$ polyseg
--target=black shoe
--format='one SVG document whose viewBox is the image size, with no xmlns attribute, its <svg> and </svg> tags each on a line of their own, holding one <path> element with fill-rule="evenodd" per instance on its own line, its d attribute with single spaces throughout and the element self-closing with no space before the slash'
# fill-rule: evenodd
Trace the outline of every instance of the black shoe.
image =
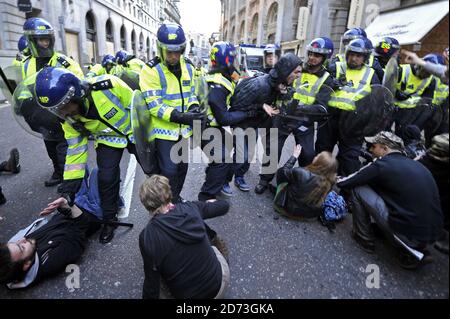
<svg viewBox="0 0 450 319">
<path fill-rule="evenodd" d="M 102 227 L 99 238 L 99 242 L 103 244 L 109 243 L 113 238 L 114 236 L 114 230 L 115 230 L 117 226 L 106 224 L 105 223 Z"/>
<path fill-rule="evenodd" d="M 358 235 L 352 231 L 351 235 L 352 237 L 356 242 L 361 249 L 370 254 L 373 254 L 375 251 L 375 247 L 374 243 L 363 239 Z"/>
<path fill-rule="evenodd" d="M 17 148 L 13 148 L 10 152 L 10 156 L 8 160 L 0 164 L 1 168 L 0 169 L 2 171 L 10 172 L 11 173 L 16 174 L 20 172 L 19 155 Z"/>
<path fill-rule="evenodd" d="M 269 185 L 265 184 L 258 183 L 255 187 L 255 193 L 258 194 L 262 194 L 267 190 L 268 186 Z"/>
<path fill-rule="evenodd" d="M 0 190 L 0 205 L 2 205 L 6 203 L 6 199 L 4 195 L 1 191 L 1 188 Z"/>
<path fill-rule="evenodd" d="M 47 187 L 52 187 L 60 184 L 63 182 L 63 178 L 62 178 L 61 174 L 54 172 L 50 178 L 50 179 L 44 182 L 44 185 Z"/>
</svg>

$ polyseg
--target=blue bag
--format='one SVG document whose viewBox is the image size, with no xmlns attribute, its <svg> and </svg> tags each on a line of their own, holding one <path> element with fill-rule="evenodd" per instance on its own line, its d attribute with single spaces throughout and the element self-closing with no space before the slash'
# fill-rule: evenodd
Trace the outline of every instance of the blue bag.
<svg viewBox="0 0 450 319">
<path fill-rule="evenodd" d="M 347 205 L 343 197 L 339 195 L 334 191 L 328 192 L 328 194 L 323 204 L 322 208 L 322 215 L 318 217 L 322 224 L 328 228 L 332 232 L 335 227 L 334 223 L 343 219 L 348 212 Z"/>
</svg>

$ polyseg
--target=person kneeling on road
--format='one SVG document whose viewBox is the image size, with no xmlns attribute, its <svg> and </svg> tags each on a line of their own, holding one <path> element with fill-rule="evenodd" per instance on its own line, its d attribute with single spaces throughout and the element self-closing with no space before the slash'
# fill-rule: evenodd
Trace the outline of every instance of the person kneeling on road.
<svg viewBox="0 0 450 319">
<path fill-rule="evenodd" d="M 204 219 L 225 215 L 230 207 L 227 202 L 219 200 L 211 200 L 207 202 L 188 202 L 172 204 L 172 194 L 168 179 L 160 175 L 154 175 L 145 180 L 141 186 L 139 193 L 141 201 L 152 217 L 148 224 L 141 233 L 139 239 L 140 250 L 143 258 L 145 277 L 143 288 L 143 299 L 158 299 L 160 295 L 160 277 L 164 280 L 172 296 L 180 299 L 223 298 L 225 290 L 229 282 L 229 267 L 224 257 L 225 253 L 223 247 L 210 246 L 218 239 L 212 240 L 208 239 L 208 228 L 202 219 Z"/>
<path fill-rule="evenodd" d="M 369 144 L 369 150 L 377 159 L 352 175 L 338 180 L 337 187 L 351 190 L 347 202 L 353 214 L 353 227 L 352 236 L 362 249 L 371 254 L 375 251 L 375 238 L 371 223 L 371 218 L 393 243 L 401 242 L 425 255 L 420 261 L 405 248 L 401 247 L 399 258 L 400 266 L 406 269 L 415 269 L 424 264 L 433 261 L 426 246 L 435 242 L 440 237 L 443 224 L 443 215 L 439 203 L 439 192 L 432 175 L 423 165 L 407 157 L 404 153 L 403 141 L 393 133 L 387 132 L 381 132 L 373 137 L 366 137 L 365 141 Z"/>
</svg>

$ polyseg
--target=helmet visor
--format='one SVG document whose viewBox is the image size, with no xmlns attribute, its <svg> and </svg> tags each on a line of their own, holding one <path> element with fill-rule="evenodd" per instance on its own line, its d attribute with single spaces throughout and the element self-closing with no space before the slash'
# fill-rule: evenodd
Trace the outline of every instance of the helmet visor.
<svg viewBox="0 0 450 319">
<path fill-rule="evenodd" d="M 71 115 L 75 115 L 73 113 L 68 110 L 66 106 L 70 103 L 75 95 L 75 87 L 71 86 L 67 92 L 60 100 L 60 101 L 51 106 L 47 105 L 49 99 L 45 96 L 39 96 L 36 94 L 39 106 L 52 113 L 60 118 L 64 120 L 66 120 L 67 116 Z"/>
</svg>

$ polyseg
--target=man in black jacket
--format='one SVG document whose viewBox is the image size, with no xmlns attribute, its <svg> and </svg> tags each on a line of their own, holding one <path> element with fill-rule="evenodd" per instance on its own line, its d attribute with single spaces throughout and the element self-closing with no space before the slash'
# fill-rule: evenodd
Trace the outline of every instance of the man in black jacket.
<svg viewBox="0 0 450 319">
<path fill-rule="evenodd" d="M 203 219 L 221 216 L 227 213 L 229 206 L 227 202 L 213 200 L 206 202 L 188 202 L 172 204 L 172 196 L 168 180 L 165 176 L 153 175 L 141 185 L 139 194 L 142 203 L 153 217 L 141 233 L 139 239 L 140 250 L 143 258 L 145 277 L 143 288 L 143 299 L 156 299 L 160 297 L 160 278 L 164 280 L 173 297 L 183 299 L 223 298 L 225 290 L 229 282 L 229 267 L 218 246 L 212 248 Z"/>
<path fill-rule="evenodd" d="M 49 219 L 43 218 L 38 219 L 26 228 L 22 229 L 5 244 L 0 244 L 0 282 L 7 284 L 8 288 L 13 289 L 25 288 L 61 271 L 69 264 L 76 262 L 84 251 L 88 236 L 92 234 L 99 228 L 100 224 L 96 217 L 77 205 L 69 206 L 67 200 L 61 197 L 48 205 L 39 215 L 43 216 L 47 215 L 57 209 L 60 213 L 53 216 Z"/>
<path fill-rule="evenodd" d="M 294 80 L 300 76 L 302 70 L 301 66 L 302 62 L 300 58 L 294 54 L 289 53 L 282 56 L 272 70 L 266 75 L 254 78 L 245 79 L 238 84 L 231 100 L 231 104 L 230 111 L 256 111 L 256 115 L 234 125 L 234 134 L 237 138 L 240 132 L 244 132 L 248 128 L 256 129 L 260 128 L 269 129 L 272 127 L 272 117 L 280 113 L 273 106 L 277 100 L 287 93 L 287 88 L 293 84 Z M 253 157 L 248 153 L 252 154 L 254 150 L 249 150 L 246 144 L 242 149 L 236 144 L 235 150 L 243 150 L 244 154 L 244 164 L 236 164 L 230 174 L 229 181 L 231 181 L 233 174 L 239 180 L 248 170 L 250 165 L 248 160 Z M 235 159 L 242 156 L 237 156 L 235 151 Z"/>
<path fill-rule="evenodd" d="M 441 233 L 443 222 L 443 217 L 439 203 L 439 193 L 432 175 L 423 165 L 405 156 L 403 142 L 399 137 L 392 133 L 383 131 L 373 137 L 365 138 L 371 153 L 378 159 L 364 167 L 359 171 L 338 181 L 338 187 L 350 190 L 349 206 L 353 214 L 353 227 L 352 236 L 362 248 L 368 252 L 373 253 L 375 248 L 374 242 L 375 238 L 371 225 L 371 217 L 378 226 L 390 239 L 394 240 L 394 235 L 409 246 L 423 253 L 426 257 L 419 261 L 403 249 L 399 256 L 401 266 L 408 269 L 415 269 L 431 259 L 426 247 L 436 241 Z"/>
</svg>

